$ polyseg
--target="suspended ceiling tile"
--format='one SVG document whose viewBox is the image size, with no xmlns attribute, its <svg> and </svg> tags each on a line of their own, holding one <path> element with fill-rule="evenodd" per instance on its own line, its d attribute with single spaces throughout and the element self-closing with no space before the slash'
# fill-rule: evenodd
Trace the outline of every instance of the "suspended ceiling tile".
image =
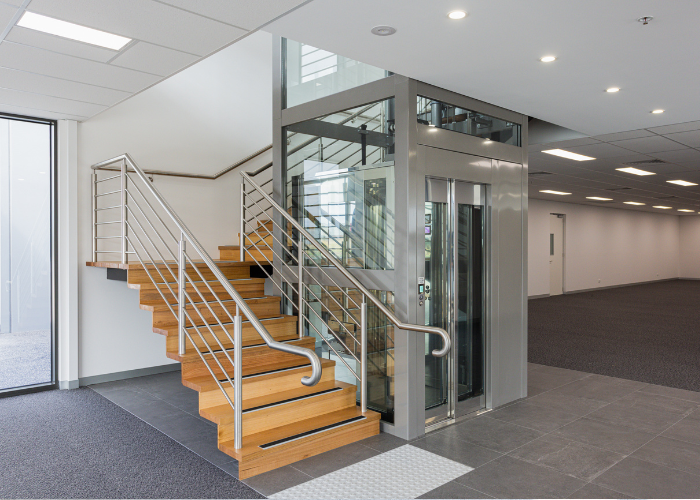
<svg viewBox="0 0 700 500">
<path fill-rule="evenodd" d="M 615 141 L 648 137 L 656 135 L 648 130 L 642 129 L 641 130 L 637 130 L 601 135 L 593 137 L 600 140 L 604 142 L 610 142 Z"/>
<path fill-rule="evenodd" d="M 1 42 L 0 47 L 0 66 L 27 71 L 63 79 L 101 86 L 117 90 L 136 92 L 160 80 L 158 76 L 148 74 L 97 62 L 51 52 L 10 42 Z"/>
<path fill-rule="evenodd" d="M 38 93 L 61 98 L 70 99 L 108 106 L 112 105 L 130 96 L 130 93 L 51 77 L 12 69 L 0 68 L 0 87 L 16 90 Z"/>
<path fill-rule="evenodd" d="M 62 113 L 80 116 L 91 116 L 107 108 L 104 106 L 37 94 L 5 89 L 0 89 L 0 102 L 28 108 L 41 109 L 57 113 Z"/>
<path fill-rule="evenodd" d="M 22 0 L 2 0 L 0 3 L 5 4 L 12 5 L 10 6 L 20 7 L 22 3 Z"/>
<path fill-rule="evenodd" d="M 229 24 L 251 30 L 256 28 L 267 22 L 304 3 L 305 0 L 179 0 L 156 0 L 162 3 L 181 8 Z"/>
<path fill-rule="evenodd" d="M 41 109 L 28 108 L 14 105 L 0 103 L 0 112 L 35 117 L 35 118 L 56 119 L 68 119 L 81 121 L 87 119 L 87 116 L 72 115 L 52 112 Z"/>
<path fill-rule="evenodd" d="M 542 151 L 550 149 L 558 149 L 579 146 L 583 146 L 600 143 L 601 141 L 588 137 L 573 139 L 569 140 L 561 141 L 553 143 L 539 144 L 535 146 L 531 146 L 538 151 Z"/>
<path fill-rule="evenodd" d="M 649 153 L 662 152 L 674 150 L 684 149 L 683 145 L 661 136 L 655 136 L 653 137 L 649 137 L 625 140 L 612 143 L 613 144 L 629 150 L 641 153 Z"/>
<path fill-rule="evenodd" d="M 111 62 L 113 65 L 156 74 L 163 76 L 168 76 L 199 59 L 197 56 L 143 42 L 138 42 L 128 48 Z"/>
<path fill-rule="evenodd" d="M 591 145 L 569 148 L 567 150 L 580 154 L 592 157 L 597 159 L 604 158 L 608 158 L 629 155 L 629 151 L 611 144 L 603 143 L 600 143 Z"/>
<path fill-rule="evenodd" d="M 12 6 L 0 3 L 0 31 L 4 30 L 7 25 L 12 21 L 12 19 L 17 12 L 17 8 Z"/>
<path fill-rule="evenodd" d="M 682 149 L 673 151 L 653 153 L 653 156 L 664 161 L 681 164 L 697 165 L 700 169 L 700 151 L 693 149 Z"/>
<path fill-rule="evenodd" d="M 693 147 L 700 147 L 700 130 L 696 130 L 694 131 L 689 131 L 671 134 L 667 136 L 669 139 L 688 146 Z"/>
<path fill-rule="evenodd" d="M 247 33 L 247 31 L 150 0 L 59 0 L 32 0 L 27 10 L 134 39 L 145 41 L 202 56 L 207 55 Z"/>
<path fill-rule="evenodd" d="M 119 52 L 97 46 L 47 34 L 37 31 L 17 26 L 15 26 L 6 37 L 6 40 L 43 49 L 78 57 L 101 62 L 106 62 L 113 58 Z"/>
<path fill-rule="evenodd" d="M 683 132 L 695 130 L 700 130 L 700 121 L 695 121 L 678 124 L 670 125 L 658 127 L 647 129 L 661 135 L 665 135 L 679 132 Z"/>
</svg>

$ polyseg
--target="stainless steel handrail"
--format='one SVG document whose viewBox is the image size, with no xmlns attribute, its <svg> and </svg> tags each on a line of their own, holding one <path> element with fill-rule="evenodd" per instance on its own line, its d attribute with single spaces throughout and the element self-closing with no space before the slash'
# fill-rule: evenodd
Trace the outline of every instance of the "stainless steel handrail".
<svg viewBox="0 0 700 500">
<path fill-rule="evenodd" d="M 241 172 L 241 176 L 269 203 L 271 207 L 284 217 L 292 226 L 328 260 L 332 266 L 336 269 L 361 292 L 363 296 L 373 303 L 398 329 L 439 335 L 443 341 L 443 347 L 432 351 L 433 356 L 442 357 L 448 353 L 451 347 L 451 340 L 447 332 L 443 328 L 405 323 L 399 320 L 389 308 L 377 298 L 354 276 L 322 245 L 313 238 L 311 234 L 266 193 L 246 172 Z"/>
</svg>

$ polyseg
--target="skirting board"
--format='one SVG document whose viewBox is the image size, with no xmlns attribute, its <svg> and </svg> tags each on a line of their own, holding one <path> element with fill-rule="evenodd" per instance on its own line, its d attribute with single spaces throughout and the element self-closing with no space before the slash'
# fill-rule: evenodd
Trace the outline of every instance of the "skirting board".
<svg viewBox="0 0 700 500">
<path fill-rule="evenodd" d="M 180 371 L 181 367 L 180 363 L 173 363 L 164 365 L 124 371 L 107 374 L 88 377 L 80 378 L 79 383 L 80 387 L 89 385 L 110 382 L 120 380 L 164 373 L 176 371 Z"/>
<path fill-rule="evenodd" d="M 607 286 L 563 292 L 564 295 L 597 291 L 602 290 L 641 285 L 648 284 L 671 281 L 697 279 L 695 278 L 670 278 L 666 279 L 654 280 L 648 281 L 631 283 Z M 530 300 L 550 297 L 550 294 L 543 294 L 530 296 L 527 298 Z"/>
</svg>

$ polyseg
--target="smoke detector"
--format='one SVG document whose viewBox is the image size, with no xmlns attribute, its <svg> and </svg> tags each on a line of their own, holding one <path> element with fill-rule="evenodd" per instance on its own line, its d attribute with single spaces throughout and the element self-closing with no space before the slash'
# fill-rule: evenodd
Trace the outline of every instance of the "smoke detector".
<svg viewBox="0 0 700 500">
<path fill-rule="evenodd" d="M 638 22 L 640 22 L 644 25 L 648 25 L 654 18 L 653 16 L 645 16 L 638 18 Z"/>
<path fill-rule="evenodd" d="M 380 25 L 380 26 L 373 27 L 371 31 L 374 35 L 381 36 L 389 36 L 395 34 L 397 30 L 394 28 L 390 26 L 384 25 Z"/>
</svg>

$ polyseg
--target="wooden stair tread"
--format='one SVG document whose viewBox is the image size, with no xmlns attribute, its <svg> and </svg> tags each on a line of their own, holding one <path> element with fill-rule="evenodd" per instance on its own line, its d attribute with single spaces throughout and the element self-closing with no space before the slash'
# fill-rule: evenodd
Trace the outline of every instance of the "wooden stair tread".
<svg viewBox="0 0 700 500">
<path fill-rule="evenodd" d="M 257 297 L 244 298 L 244 302 L 251 304 L 269 303 L 281 301 L 281 297 L 275 296 L 261 296 Z M 141 309 L 147 310 L 152 312 L 169 310 L 168 304 L 163 303 L 157 304 L 140 303 Z M 200 306 L 206 309 L 206 304 L 220 306 L 219 301 L 215 300 L 205 301 L 188 302 L 188 309 L 191 309 L 191 305 Z M 221 303 L 228 306 L 235 306 L 236 302 L 232 299 L 221 299 Z M 170 303 L 170 307 L 177 307 L 178 303 Z"/>
<path fill-rule="evenodd" d="M 266 453 L 260 446 L 304 433 L 310 432 L 359 416 L 364 416 L 369 420 L 379 420 L 380 414 L 369 410 L 363 415 L 360 407 L 356 407 L 344 409 L 329 413 L 315 416 L 311 418 L 255 434 L 243 436 L 241 449 L 236 450 L 232 440 L 220 444 L 219 449 L 240 461 L 257 454 Z M 305 440 L 313 439 L 312 435 L 284 444 L 279 447 L 303 446 Z"/>
<path fill-rule="evenodd" d="M 267 318 L 258 318 L 263 325 L 297 321 L 297 317 L 290 315 L 276 315 L 278 316 Z M 177 325 L 164 328 L 153 328 L 153 332 L 167 336 L 179 336 L 178 327 Z M 195 328 L 189 325 L 186 329 L 192 333 L 196 334 Z M 224 326 L 233 328 L 233 323 L 229 322 L 223 322 Z M 251 323 L 244 318 L 243 321 L 243 326 L 249 325 Z M 198 325 L 201 331 L 202 326 Z M 212 326 L 219 326 L 217 324 Z"/>
<path fill-rule="evenodd" d="M 217 384 L 211 376 L 200 376 L 198 377 L 183 377 L 182 380 L 183 385 L 199 392 L 213 391 L 220 390 Z M 279 376 L 280 373 L 288 374 L 293 371 L 302 371 L 310 365 L 308 364 L 287 368 L 282 368 L 278 370 L 273 369 L 265 372 L 248 374 L 248 377 L 244 374 L 245 379 L 252 376 L 259 377 L 264 377 L 271 380 Z M 322 370 L 336 365 L 335 361 L 323 358 L 321 361 Z"/>
<path fill-rule="evenodd" d="M 90 267 L 109 268 L 113 268 L 129 270 L 142 270 L 143 266 L 139 263 L 135 263 L 133 262 L 125 264 L 117 261 L 103 261 L 97 262 L 87 261 L 86 266 Z M 219 268 L 226 267 L 249 267 L 254 264 L 247 262 L 224 260 L 215 260 L 214 262 Z M 203 261 L 193 261 L 198 268 L 208 267 Z M 177 267 L 177 262 L 173 261 L 165 261 L 173 268 Z M 161 263 L 157 265 L 160 268 L 166 268 L 165 264 Z M 146 264 L 149 269 L 154 267 L 153 264 Z"/>
<path fill-rule="evenodd" d="M 166 352 L 167 357 L 182 363 L 187 363 L 201 361 L 201 358 L 197 352 L 190 349 L 182 356 L 175 352 Z M 271 348 L 261 339 L 260 343 L 243 346 L 243 356 L 259 355 L 268 351 L 276 351 Z M 305 347 L 307 344 L 311 344 L 310 337 L 306 337 L 299 339 L 299 338 L 283 341 L 283 343 Z M 214 353 L 225 358 L 224 351 L 220 349 L 218 345 L 212 345 L 210 344 Z M 234 348 L 232 347 L 225 351 L 233 360 L 234 352 Z M 243 371 L 244 376 L 256 372 L 250 372 L 251 368 L 244 366 Z M 201 352 L 208 357 L 213 356 L 208 350 Z M 305 360 L 306 357 L 298 356 Z"/>
<path fill-rule="evenodd" d="M 243 411 L 263 407 L 274 404 L 282 404 L 286 401 L 304 397 L 312 397 L 333 389 L 356 390 L 356 386 L 339 381 L 332 381 L 318 384 L 312 387 L 307 387 L 300 384 L 299 388 L 281 393 L 277 393 L 261 397 L 246 399 L 244 390 Z M 230 405 L 226 404 L 200 410 L 200 415 L 205 418 L 218 424 L 233 422 L 234 410 Z"/>
<path fill-rule="evenodd" d="M 157 291 L 158 288 L 168 291 L 168 288 L 165 282 L 160 282 L 156 284 L 152 283 L 132 283 L 128 284 L 128 287 L 133 289 Z M 232 285 L 240 282 L 240 284 L 265 284 L 265 278 L 237 278 L 228 280 Z M 207 284 L 213 288 L 218 287 L 223 288 L 223 285 L 217 280 L 205 280 L 195 279 L 197 280 L 190 280 L 199 287 L 200 285 L 202 289 L 207 290 Z M 169 285 L 177 285 L 177 281 L 166 282 Z M 188 283 L 188 288 L 192 286 Z"/>
</svg>

